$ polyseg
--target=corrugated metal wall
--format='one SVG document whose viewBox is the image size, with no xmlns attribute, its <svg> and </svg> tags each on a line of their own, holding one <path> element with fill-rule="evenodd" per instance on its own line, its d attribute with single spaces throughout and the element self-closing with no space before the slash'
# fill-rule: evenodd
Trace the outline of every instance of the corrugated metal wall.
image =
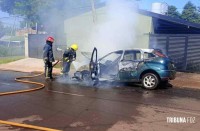
<svg viewBox="0 0 200 131">
<path fill-rule="evenodd" d="M 158 35 L 152 35 L 151 33 L 150 38 L 149 48 L 153 48 L 162 49 L 164 53 L 170 57 L 174 62 L 177 68 L 177 70 L 182 71 L 200 72 L 200 35 Z"/>
<path fill-rule="evenodd" d="M 192 35 L 188 37 L 188 41 L 187 56 L 187 69 L 193 70 L 196 71 L 200 71 L 200 35 Z"/>
</svg>

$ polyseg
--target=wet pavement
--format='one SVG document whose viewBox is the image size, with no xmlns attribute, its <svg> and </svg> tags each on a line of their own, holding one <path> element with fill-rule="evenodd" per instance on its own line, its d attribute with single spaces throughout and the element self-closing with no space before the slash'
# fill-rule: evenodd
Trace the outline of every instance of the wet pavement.
<svg viewBox="0 0 200 131">
<path fill-rule="evenodd" d="M 10 121 L 57 129 L 68 131 L 74 130 L 77 131 L 89 130 L 94 131 L 124 131 L 135 130 L 142 131 L 140 130 L 157 131 L 164 130 L 177 131 L 198 131 L 200 127 L 200 90 L 188 89 L 172 87 L 162 87 L 161 89 L 150 91 L 143 89 L 139 85 L 116 83 L 102 83 L 95 87 L 89 86 L 85 83 L 75 83 L 77 82 L 70 83 L 65 80 L 59 78 L 53 81 L 45 81 L 43 76 L 42 76 L 31 79 L 31 80 L 43 83 L 47 86 L 42 90 L 26 93 L 4 96 L 0 96 L 0 120 Z M 14 81 L 15 77 L 26 75 L 32 75 L 29 73 L 25 73 L 4 71 L 0 71 L 0 92 L 19 90 L 37 87 L 34 85 L 25 84 Z M 0 130 L 20 130 L 25 131 L 31 129 L 22 129 L 4 125 L 0 125 Z M 186 122 L 179 123 L 168 120 L 171 118 L 178 120 L 180 118 L 185 118 Z"/>
</svg>

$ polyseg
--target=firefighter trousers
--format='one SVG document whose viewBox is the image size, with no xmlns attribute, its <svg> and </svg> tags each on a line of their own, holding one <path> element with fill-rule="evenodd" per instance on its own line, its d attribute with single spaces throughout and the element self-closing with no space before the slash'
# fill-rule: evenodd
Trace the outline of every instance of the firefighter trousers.
<svg viewBox="0 0 200 131">
<path fill-rule="evenodd" d="M 70 68 L 71 62 L 63 62 L 63 66 L 62 73 L 64 74 L 68 74 L 70 70 Z"/>
<path fill-rule="evenodd" d="M 45 64 L 45 77 L 48 78 L 54 78 L 52 77 L 53 65 L 52 67 L 52 62 L 48 61 L 46 61 Z"/>
</svg>

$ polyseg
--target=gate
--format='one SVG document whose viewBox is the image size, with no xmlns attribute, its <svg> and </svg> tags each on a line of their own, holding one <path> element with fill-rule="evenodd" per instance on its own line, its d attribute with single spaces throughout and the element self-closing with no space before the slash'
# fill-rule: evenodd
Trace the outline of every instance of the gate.
<svg viewBox="0 0 200 131">
<path fill-rule="evenodd" d="M 46 38 L 49 36 L 46 34 L 29 34 L 28 37 L 28 48 L 29 54 L 27 55 L 31 58 L 37 58 L 41 59 L 43 56 L 43 48 L 46 42 Z M 61 59 L 62 57 L 62 52 L 57 51 L 56 49 L 59 48 L 64 49 L 62 50 L 66 49 L 66 47 L 68 46 L 64 45 L 59 44 L 59 45 L 56 43 L 54 43 L 53 46 L 54 58 L 57 59 Z"/>
<path fill-rule="evenodd" d="M 160 35 L 151 34 L 150 37 L 149 48 L 155 48 L 163 50 L 163 51 L 167 56 L 173 60 L 178 71 L 182 71 L 199 72 L 200 70 L 200 35 L 176 35 L 172 34 Z"/>
<path fill-rule="evenodd" d="M 34 34 L 29 34 L 28 37 L 28 43 L 29 57 L 34 58 L 42 58 L 42 56 L 43 48 L 45 44 L 45 40 L 47 36 L 48 35 L 44 35 L 38 34 L 40 35 Z"/>
</svg>

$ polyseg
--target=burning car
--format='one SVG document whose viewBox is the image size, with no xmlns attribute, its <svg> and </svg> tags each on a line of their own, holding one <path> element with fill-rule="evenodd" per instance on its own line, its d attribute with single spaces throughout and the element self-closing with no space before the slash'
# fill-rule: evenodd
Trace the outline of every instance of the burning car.
<svg viewBox="0 0 200 131">
<path fill-rule="evenodd" d="M 159 84 L 168 82 L 168 80 L 172 80 L 175 79 L 175 73 L 176 75 L 175 67 L 172 61 L 160 51 L 159 50 L 151 49 L 136 49 L 120 50 L 112 52 L 99 59 L 97 59 L 97 50 L 98 49 L 94 48 L 91 59 L 89 67 L 91 71 L 86 71 L 76 72 L 75 75 L 76 78 L 79 78 L 79 80 L 83 80 L 89 77 L 93 80 L 98 81 L 107 81 L 128 82 L 138 82 L 142 83 L 142 86 L 147 89 L 153 89 L 157 88 Z"/>
</svg>

